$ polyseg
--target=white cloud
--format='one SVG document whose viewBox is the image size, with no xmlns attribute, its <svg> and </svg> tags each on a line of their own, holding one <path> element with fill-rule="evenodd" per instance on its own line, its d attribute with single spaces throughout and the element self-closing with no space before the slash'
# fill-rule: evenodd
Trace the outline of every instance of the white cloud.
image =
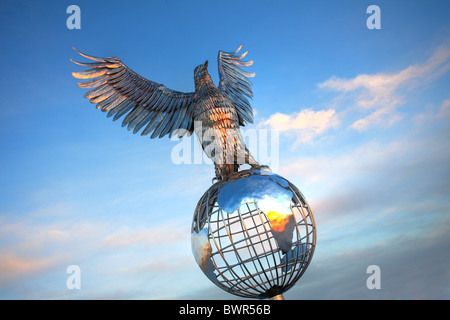
<svg viewBox="0 0 450 320">
<path fill-rule="evenodd" d="M 22 277 L 35 274 L 41 272 L 50 268 L 56 263 L 60 261 L 61 257 L 57 254 L 53 254 L 52 256 L 44 257 L 35 257 L 20 255 L 18 255 L 12 252 L 4 253 L 0 252 L 0 284 L 5 285 L 13 282 Z"/>
<path fill-rule="evenodd" d="M 450 187 L 447 177 L 449 173 L 448 161 L 450 157 L 448 135 L 448 120 L 443 118 L 436 112 L 433 116 L 423 117 L 420 122 L 415 122 L 408 133 L 387 143 L 379 141 L 371 141 L 361 145 L 353 150 L 344 150 L 320 156 L 308 157 L 297 157 L 292 159 L 289 164 L 282 167 L 280 174 L 291 179 L 296 178 L 301 180 L 293 183 L 300 185 L 307 196 L 311 193 L 315 197 L 309 200 L 313 208 L 319 212 L 322 219 L 338 219 L 344 215 L 360 214 L 367 210 L 377 212 L 413 212 L 413 206 L 419 206 L 429 213 L 435 208 L 445 205 L 443 200 L 447 198 L 446 190 Z"/>
<path fill-rule="evenodd" d="M 450 98 L 445 100 L 444 100 L 441 105 L 439 110 L 438 117 L 450 117 Z"/>
<path fill-rule="evenodd" d="M 428 232 L 413 234 L 386 233 L 380 241 L 347 250 L 337 250 L 327 254 L 315 255 L 311 264 L 301 280 L 301 285 L 295 286 L 285 294 L 286 299 L 363 299 L 448 299 L 448 259 L 446 254 L 450 238 L 446 229 L 449 221 L 447 218 L 429 223 L 422 216 L 420 224 L 424 226 Z M 368 265 L 377 264 L 382 269 L 381 290 L 367 290 L 366 281 L 369 276 L 366 272 Z M 323 238 L 320 246 L 328 246 L 330 242 L 336 242 L 336 239 L 329 239 L 325 245 Z M 355 238 L 351 240 L 346 242 L 355 242 Z"/>
<path fill-rule="evenodd" d="M 27 214 L 22 214 L 20 222 L 12 222 L 4 216 L 0 226 L 0 267 L 0 286 L 31 286 L 28 281 L 60 272 L 64 275 L 65 269 L 68 265 L 76 264 L 94 255 L 101 247 L 100 235 L 106 232 L 106 224 L 101 224 L 97 222 L 71 221 L 62 221 L 68 217 L 65 215 L 63 220 L 50 223 L 46 223 L 36 219 L 37 214 L 41 217 L 52 215 L 52 209 L 64 207 L 57 204 L 49 207 L 50 212 L 46 213 L 44 209 L 40 209 Z M 0 295 L 4 294 L 0 289 Z"/>
<path fill-rule="evenodd" d="M 397 72 L 391 73 L 361 74 L 349 79 L 334 77 L 318 84 L 319 89 L 336 91 L 340 94 L 329 104 L 332 108 L 317 111 L 306 109 L 291 114 L 277 113 L 271 115 L 268 119 L 261 122 L 258 127 L 266 126 L 285 134 L 295 137 L 294 147 L 302 143 L 312 143 L 330 129 L 338 127 L 344 119 L 344 115 L 354 115 L 358 114 L 358 118 L 352 119 L 350 127 L 359 131 L 363 131 L 374 126 L 390 126 L 402 119 L 403 115 L 397 111 L 398 107 L 405 104 L 408 100 L 408 95 L 411 91 L 431 82 L 450 70 L 450 48 L 444 46 L 439 48 L 422 64 L 415 64 Z M 450 113 L 450 99 L 443 102 L 439 115 L 444 116 Z M 343 104 L 347 106 L 338 113 L 336 108 Z"/>
<path fill-rule="evenodd" d="M 364 117 L 354 121 L 351 127 L 357 130 L 362 131 L 376 125 L 389 125 L 395 123 L 403 117 L 395 110 L 401 105 L 405 103 L 408 91 L 429 83 L 445 73 L 450 69 L 450 48 L 446 47 L 442 47 L 437 49 L 434 53 L 425 63 L 421 64 L 412 65 L 395 73 L 362 74 L 350 79 L 333 77 L 318 85 L 319 89 L 328 89 L 343 93 L 341 97 L 350 99 L 355 102 L 356 107 L 361 111 L 369 114 Z"/>
<path fill-rule="evenodd" d="M 285 133 L 296 135 L 296 141 L 294 145 L 298 145 L 300 143 L 311 143 L 318 137 L 331 128 L 336 128 L 339 124 L 339 120 L 334 109 L 315 111 L 311 109 L 305 109 L 298 113 L 294 113 L 290 115 L 281 113 L 276 113 L 270 116 L 268 120 L 262 122 L 259 126 L 268 126 L 272 129 Z"/>
<path fill-rule="evenodd" d="M 166 245 L 177 244 L 184 241 L 188 241 L 190 238 L 186 236 L 190 234 L 189 229 L 189 225 L 182 225 L 176 221 L 172 221 L 150 228 L 133 228 L 125 227 L 118 231 L 105 237 L 105 243 L 107 246 L 122 247 L 127 247 L 137 245 L 155 245 L 159 246 Z"/>
</svg>

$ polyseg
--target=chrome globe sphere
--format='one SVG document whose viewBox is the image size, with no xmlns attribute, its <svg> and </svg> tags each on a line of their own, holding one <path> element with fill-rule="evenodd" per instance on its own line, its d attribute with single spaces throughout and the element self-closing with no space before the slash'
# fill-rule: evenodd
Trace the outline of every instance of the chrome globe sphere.
<svg viewBox="0 0 450 320">
<path fill-rule="evenodd" d="M 199 201 L 193 218 L 191 240 L 193 255 L 204 274 L 215 284 L 229 293 L 243 297 L 261 299 L 279 297 L 299 280 L 307 268 L 312 258 L 316 242 L 316 227 L 312 211 L 301 192 L 286 179 L 269 171 L 249 169 L 234 174 L 210 187 Z"/>
</svg>

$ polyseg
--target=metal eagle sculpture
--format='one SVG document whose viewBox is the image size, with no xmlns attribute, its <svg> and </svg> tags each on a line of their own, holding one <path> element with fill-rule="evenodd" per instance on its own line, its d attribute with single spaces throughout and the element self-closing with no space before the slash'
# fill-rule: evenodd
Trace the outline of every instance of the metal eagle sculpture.
<svg viewBox="0 0 450 320">
<path fill-rule="evenodd" d="M 238 171 L 241 164 L 248 164 L 255 168 L 261 167 L 252 156 L 245 144 L 239 128 L 247 123 L 253 123 L 253 111 L 248 99 L 252 97 L 252 84 L 248 78 L 254 77 L 255 73 L 247 72 L 239 68 L 251 66 L 254 61 L 242 61 L 248 52 L 238 55 L 242 45 L 233 52 L 218 51 L 219 86 L 215 86 L 208 72 L 208 60 L 194 69 L 195 92 L 186 93 L 173 90 L 159 83 L 146 79 L 130 69 L 118 57 L 109 57 L 101 58 L 87 55 L 76 50 L 80 55 L 94 61 L 90 63 L 71 61 L 79 65 L 90 68 L 89 70 L 71 73 L 77 79 L 93 79 L 86 82 L 78 83 L 78 87 L 93 89 L 83 95 L 115 121 L 125 115 L 121 126 L 136 133 L 140 131 L 142 136 L 148 135 L 152 138 L 177 135 L 181 138 L 184 134 L 191 135 L 194 131 L 199 139 L 203 150 L 214 163 L 216 178 L 221 180 Z"/>
</svg>

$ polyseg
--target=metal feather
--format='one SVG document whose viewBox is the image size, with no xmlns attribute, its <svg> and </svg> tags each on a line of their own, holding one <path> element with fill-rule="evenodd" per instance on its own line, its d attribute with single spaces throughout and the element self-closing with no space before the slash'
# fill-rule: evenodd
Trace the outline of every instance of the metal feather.
<svg viewBox="0 0 450 320">
<path fill-rule="evenodd" d="M 140 121 L 148 115 L 149 111 L 142 106 L 140 106 L 141 110 L 136 115 L 128 124 L 128 125 L 127 129 L 130 130 L 134 128 Z"/>
<path fill-rule="evenodd" d="M 165 115 L 163 119 L 161 119 L 161 120 L 155 128 L 150 138 L 152 139 L 158 137 L 170 120 L 171 116 L 171 114 L 169 113 L 164 113 Z"/>
<path fill-rule="evenodd" d="M 102 62 L 106 62 L 107 61 L 103 58 L 96 57 L 85 54 L 77 50 L 73 47 L 71 48 L 77 52 L 77 53 L 86 58 L 96 61 Z"/>
<path fill-rule="evenodd" d="M 127 115 L 124 119 L 121 125 L 123 127 L 127 126 L 130 121 L 141 111 L 143 110 L 143 107 L 136 105 L 134 109 L 129 113 Z"/>
<path fill-rule="evenodd" d="M 90 102 L 96 104 L 102 101 L 103 101 L 108 98 L 115 93 L 115 92 L 114 88 L 111 87 L 110 89 L 101 95 L 95 98 L 90 99 Z"/>
<path fill-rule="evenodd" d="M 157 113 L 150 121 L 147 125 L 145 129 L 142 131 L 141 135 L 144 136 L 150 133 L 165 115 L 164 113 Z"/>
<path fill-rule="evenodd" d="M 84 98 L 89 99 L 96 97 L 112 89 L 112 87 L 107 84 L 103 84 L 105 85 L 100 86 L 95 89 L 91 90 L 84 94 Z"/>
<path fill-rule="evenodd" d="M 116 94 L 112 96 L 104 101 L 98 104 L 97 107 L 101 108 L 101 111 L 104 112 L 109 111 L 114 108 L 127 99 L 128 98 L 124 96 L 120 96 L 120 95 L 116 93 Z"/>
<path fill-rule="evenodd" d="M 122 97 L 118 91 L 114 91 L 109 97 L 101 101 L 97 104 L 97 109 L 102 109 L 106 106 L 118 99 Z"/>
<path fill-rule="evenodd" d="M 99 62 L 95 63 L 84 63 L 72 60 L 73 59 L 68 59 L 72 62 L 78 65 L 87 67 L 92 68 L 106 67 L 106 64 L 104 63 Z"/>
<path fill-rule="evenodd" d="M 72 72 L 72 76 L 73 76 L 78 79 L 85 79 L 94 78 L 103 75 L 107 72 L 108 69 L 106 68 L 94 68 L 84 71 L 76 72 Z"/>
<path fill-rule="evenodd" d="M 125 100 L 122 102 L 121 102 L 116 106 L 110 109 L 110 110 L 107 114 L 108 119 L 109 118 L 119 112 L 123 109 L 128 105 L 132 103 L 129 99 L 125 97 Z"/>
<path fill-rule="evenodd" d="M 136 125 L 134 128 L 133 132 L 134 134 L 138 132 L 138 131 L 142 129 L 142 127 L 146 125 L 155 115 L 155 113 L 151 111 L 149 111 L 145 114 L 147 115 L 138 123 Z"/>
<path fill-rule="evenodd" d="M 89 89 L 101 86 L 107 82 L 105 78 L 106 77 L 102 77 L 98 79 L 95 79 L 80 83 L 77 83 L 77 86 L 84 89 Z"/>
<path fill-rule="evenodd" d="M 117 121 L 119 119 L 130 110 L 135 107 L 135 102 L 133 101 L 129 101 L 126 105 L 121 108 L 121 110 L 116 113 L 113 118 L 113 121 Z"/>
</svg>

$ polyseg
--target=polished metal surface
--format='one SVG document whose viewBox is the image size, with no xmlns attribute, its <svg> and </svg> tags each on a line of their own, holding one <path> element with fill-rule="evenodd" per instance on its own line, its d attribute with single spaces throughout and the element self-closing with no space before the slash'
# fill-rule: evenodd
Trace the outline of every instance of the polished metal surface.
<svg viewBox="0 0 450 320">
<path fill-rule="evenodd" d="M 125 115 L 121 125 L 134 133 L 141 131 L 141 136 L 149 135 L 152 139 L 176 135 L 180 137 L 186 134 L 190 135 L 195 131 L 205 152 L 215 165 L 216 178 L 220 180 L 239 170 L 239 166 L 246 163 L 255 168 L 260 167 L 246 147 L 239 128 L 247 123 L 253 123 L 253 111 L 248 99 L 252 97 L 252 85 L 248 78 L 254 77 L 254 73 L 247 72 L 239 68 L 251 66 L 254 61 L 242 61 L 248 52 L 238 54 L 242 46 L 232 52 L 218 51 L 219 86 L 215 86 L 208 72 L 208 61 L 197 66 L 194 71 L 195 92 L 186 93 L 173 90 L 159 83 L 146 79 L 130 69 L 118 57 L 95 57 L 77 51 L 81 56 L 96 62 L 72 62 L 91 69 L 71 73 L 77 79 L 93 79 L 78 84 L 79 88 L 92 89 L 83 96 L 116 121 Z"/>
<path fill-rule="evenodd" d="M 77 85 L 81 88 L 90 90 L 83 96 L 115 121 L 124 116 L 122 126 L 131 131 L 155 138 L 189 135 L 195 132 L 205 153 L 214 163 L 217 182 L 208 189 L 198 203 L 193 219 L 191 234 L 192 250 L 196 261 L 204 273 L 214 284 L 233 294 L 244 297 L 282 299 L 283 293 L 298 281 L 311 261 L 316 246 L 316 229 L 312 211 L 301 192 L 289 181 L 258 164 L 249 152 L 239 128 L 247 123 L 253 123 L 253 111 L 249 101 L 252 96 L 252 85 L 249 79 L 255 75 L 240 68 L 253 65 L 253 61 L 242 61 L 248 52 L 238 54 L 242 46 L 233 52 L 218 51 L 219 86 L 215 86 L 208 72 L 208 60 L 194 69 L 195 92 L 181 92 L 170 89 L 163 85 L 140 76 L 129 68 L 117 57 L 95 57 L 76 51 L 82 56 L 94 62 L 72 62 L 90 69 L 71 73 L 75 78 L 88 80 Z M 239 171 L 241 164 L 249 164 L 251 169 Z"/>
<path fill-rule="evenodd" d="M 195 259 L 203 272 L 213 283 L 229 293 L 248 298 L 279 298 L 300 279 L 311 261 L 316 243 L 316 227 L 312 211 L 301 192 L 286 179 L 269 171 L 250 169 L 235 173 L 213 185 L 203 196 L 198 203 L 193 219 L 191 232 L 192 248 Z"/>
</svg>

